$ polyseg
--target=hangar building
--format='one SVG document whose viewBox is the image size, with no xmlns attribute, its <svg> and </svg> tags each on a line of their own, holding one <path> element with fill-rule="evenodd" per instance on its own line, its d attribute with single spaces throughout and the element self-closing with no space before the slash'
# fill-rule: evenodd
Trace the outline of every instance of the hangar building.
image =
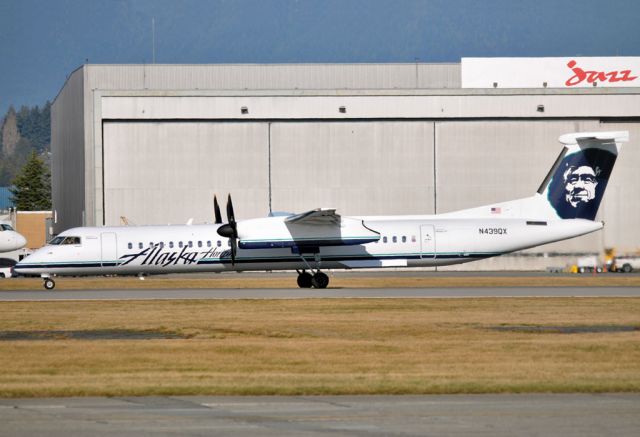
<svg viewBox="0 0 640 437">
<path fill-rule="evenodd" d="M 640 171 L 640 58 L 465 58 L 454 64 L 151 65 L 83 65 L 70 75 L 52 106 L 52 169 L 54 233 L 79 225 L 119 225 L 123 217 L 138 225 L 213 221 L 212 197 L 232 193 L 237 219 L 265 216 L 270 211 L 303 211 L 319 207 L 335 207 L 342 215 L 434 214 L 533 195 L 561 150 L 558 135 L 577 131 L 629 130 L 631 139 L 621 153 L 598 216 L 607 223 L 603 232 L 533 249 L 522 254 L 467 264 L 463 268 L 539 268 L 573 261 L 582 254 L 599 253 L 610 246 L 623 253 L 640 249 Z"/>
</svg>

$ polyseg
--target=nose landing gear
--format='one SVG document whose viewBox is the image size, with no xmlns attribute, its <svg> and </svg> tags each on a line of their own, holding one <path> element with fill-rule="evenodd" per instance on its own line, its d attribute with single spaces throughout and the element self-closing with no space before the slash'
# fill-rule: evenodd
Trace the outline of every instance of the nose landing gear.
<svg viewBox="0 0 640 437">
<path fill-rule="evenodd" d="M 46 290 L 53 290 L 55 287 L 55 281 L 52 279 L 48 277 L 44 278 L 43 279 L 43 285 Z"/>
</svg>

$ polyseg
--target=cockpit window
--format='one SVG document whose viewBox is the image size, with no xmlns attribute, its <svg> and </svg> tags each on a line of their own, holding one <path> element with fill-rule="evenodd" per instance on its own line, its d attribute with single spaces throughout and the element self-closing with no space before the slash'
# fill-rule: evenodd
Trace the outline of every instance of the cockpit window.
<svg viewBox="0 0 640 437">
<path fill-rule="evenodd" d="M 52 245 L 60 245 L 65 238 L 66 237 L 60 236 L 54 238 L 47 244 Z"/>
<path fill-rule="evenodd" d="M 71 236 L 67 236 L 61 244 L 66 245 L 79 245 L 81 242 L 80 237 Z"/>
<path fill-rule="evenodd" d="M 10 225 L 6 224 L 0 224 L 0 231 L 13 231 L 13 229 Z"/>
</svg>

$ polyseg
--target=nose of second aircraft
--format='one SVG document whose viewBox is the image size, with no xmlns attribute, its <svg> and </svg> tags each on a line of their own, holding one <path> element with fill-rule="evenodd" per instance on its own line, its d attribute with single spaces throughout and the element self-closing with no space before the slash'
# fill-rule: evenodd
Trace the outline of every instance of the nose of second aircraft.
<svg viewBox="0 0 640 437">
<path fill-rule="evenodd" d="M 19 249 L 23 247 L 27 244 L 26 238 L 20 234 L 19 233 L 15 233 L 15 250 Z"/>
</svg>

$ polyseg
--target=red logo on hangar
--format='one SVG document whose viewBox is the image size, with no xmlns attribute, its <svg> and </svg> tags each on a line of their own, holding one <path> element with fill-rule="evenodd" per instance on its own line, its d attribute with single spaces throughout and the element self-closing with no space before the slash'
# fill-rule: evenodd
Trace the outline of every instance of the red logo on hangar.
<svg viewBox="0 0 640 437">
<path fill-rule="evenodd" d="M 575 86 L 585 82 L 592 84 L 595 82 L 608 82 L 612 83 L 619 82 L 627 82 L 635 80 L 639 76 L 631 76 L 632 72 L 631 70 L 612 71 L 608 72 L 600 71 L 586 71 L 577 66 L 577 62 L 573 59 L 568 62 L 567 66 L 573 71 L 574 75 L 569 78 L 565 83 L 566 86 Z"/>
</svg>

